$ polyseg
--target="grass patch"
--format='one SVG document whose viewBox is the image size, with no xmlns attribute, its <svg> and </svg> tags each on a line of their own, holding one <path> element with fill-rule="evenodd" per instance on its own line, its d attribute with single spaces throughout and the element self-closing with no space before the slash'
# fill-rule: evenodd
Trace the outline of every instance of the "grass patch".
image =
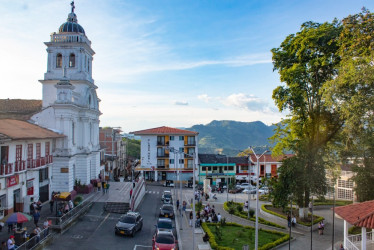
<svg viewBox="0 0 374 250">
<path fill-rule="evenodd" d="M 270 205 L 263 204 L 262 207 L 262 208 L 264 211 L 279 217 L 287 220 L 287 214 L 290 209 L 289 207 L 288 210 L 284 212 L 283 212 L 282 208 L 277 208 Z M 298 209 L 293 208 L 292 213 L 292 214 L 296 216 L 297 223 L 306 226 L 311 226 L 311 218 L 312 218 L 310 213 L 308 213 L 308 217 L 304 219 L 305 218 L 302 218 L 298 217 Z M 314 214 L 313 217 L 313 225 L 314 225 L 318 223 L 323 220 L 324 220 L 324 217 L 318 216 Z"/>
<path fill-rule="evenodd" d="M 203 229 L 207 232 L 210 237 L 210 243 L 213 249 L 224 250 L 241 250 L 243 245 L 249 245 L 250 249 L 254 249 L 255 239 L 255 229 L 252 227 L 244 226 L 234 223 L 227 223 L 224 225 L 212 223 L 203 223 Z M 259 229 L 259 250 L 265 250 L 270 249 L 288 240 L 289 235 L 287 234 L 275 231 L 265 230 Z"/>
<path fill-rule="evenodd" d="M 330 199 L 328 199 L 322 200 L 318 199 L 313 202 L 314 206 L 329 205 L 333 205 L 334 203 L 334 201 Z M 347 205 L 352 204 L 352 201 L 342 200 L 335 200 L 335 205 L 338 206 L 343 206 Z"/>
<path fill-rule="evenodd" d="M 231 202 L 225 202 L 223 206 L 224 210 L 229 213 L 242 218 L 248 220 L 248 211 L 243 211 L 243 204 L 230 201 Z M 262 224 L 279 228 L 284 229 L 285 229 L 285 227 L 270 221 L 268 221 L 260 217 L 259 218 L 258 220 L 260 224 Z M 250 216 L 249 220 L 255 222 L 256 218 L 257 217 L 253 216 L 254 212 L 252 209 L 250 212 Z"/>
</svg>

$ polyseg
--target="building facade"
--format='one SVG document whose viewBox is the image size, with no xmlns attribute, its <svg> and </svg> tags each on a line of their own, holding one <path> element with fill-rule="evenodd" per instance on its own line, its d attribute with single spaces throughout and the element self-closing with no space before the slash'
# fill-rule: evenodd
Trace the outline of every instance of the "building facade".
<svg viewBox="0 0 374 250">
<path fill-rule="evenodd" d="M 148 180 L 160 181 L 173 180 L 189 181 L 193 176 L 193 166 L 197 167 L 198 161 L 198 149 L 197 144 L 198 136 L 197 132 L 173 128 L 172 127 L 161 127 L 155 128 L 132 132 L 130 133 L 141 137 L 141 158 L 140 165 L 135 169 L 143 172 L 143 176 Z M 196 155 L 194 163 L 194 155 Z"/>
<path fill-rule="evenodd" d="M 91 179 L 96 179 L 100 171 L 99 118 L 100 114 L 99 107 L 99 100 L 96 93 L 97 87 L 92 77 L 92 63 L 94 52 L 82 26 L 78 25 L 77 16 L 74 12 L 74 3 L 66 22 L 61 25 L 57 33 L 51 33 L 50 41 L 46 42 L 48 56 L 47 63 L 47 71 L 44 75 L 44 79 L 39 81 L 42 85 L 42 110 L 31 117 L 33 122 L 43 127 L 59 131 L 67 137 L 57 140 L 54 155 L 54 165 L 52 169 L 53 182 L 51 187 L 55 191 L 72 191 L 75 180 L 80 180 L 82 184 L 89 184 Z"/>
<path fill-rule="evenodd" d="M 0 218 L 12 212 L 29 212 L 29 206 L 31 202 L 40 200 L 42 202 L 49 200 L 51 196 L 51 189 L 53 158 L 52 153 L 57 139 L 61 139 L 65 136 L 24 121 L 8 119 L 0 119 L 0 192 Z"/>
<path fill-rule="evenodd" d="M 99 139 L 101 148 L 104 150 L 106 164 L 104 173 L 100 173 L 108 179 L 115 179 L 121 176 L 125 177 L 126 175 L 125 171 L 126 149 L 126 145 L 122 139 L 121 132 L 119 128 L 106 127 L 104 128 L 100 128 L 99 133 Z"/>
</svg>

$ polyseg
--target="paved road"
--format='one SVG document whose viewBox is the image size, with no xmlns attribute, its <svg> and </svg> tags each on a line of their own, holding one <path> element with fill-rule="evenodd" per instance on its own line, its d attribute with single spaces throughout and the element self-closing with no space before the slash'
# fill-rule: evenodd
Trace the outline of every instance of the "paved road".
<svg viewBox="0 0 374 250">
<path fill-rule="evenodd" d="M 161 198 L 162 192 L 165 188 L 157 186 L 147 186 L 148 191 L 139 207 L 139 211 L 143 218 L 143 229 L 136 234 L 134 238 L 128 237 L 116 236 L 114 233 L 114 226 L 121 214 L 107 213 L 103 211 L 103 207 L 104 203 L 96 202 L 88 213 L 80 218 L 75 225 L 70 228 L 63 234 L 58 237 L 52 244 L 45 248 L 46 249 L 56 250 L 63 249 L 102 249 L 108 250 L 113 249 L 137 249 L 135 250 L 151 249 L 152 243 L 152 235 L 153 235 L 161 204 Z"/>
</svg>

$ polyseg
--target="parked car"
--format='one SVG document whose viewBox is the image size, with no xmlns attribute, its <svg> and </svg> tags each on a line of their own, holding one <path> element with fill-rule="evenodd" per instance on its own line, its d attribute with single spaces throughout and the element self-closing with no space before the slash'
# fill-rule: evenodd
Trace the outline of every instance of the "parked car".
<svg viewBox="0 0 374 250">
<path fill-rule="evenodd" d="M 136 232 L 141 230 L 143 225 L 143 219 L 140 214 L 141 213 L 135 212 L 129 212 L 127 213 L 121 217 L 115 226 L 115 234 L 118 235 L 131 235 L 133 238 Z"/>
<path fill-rule="evenodd" d="M 159 218 L 156 225 L 155 224 L 156 230 L 156 234 L 159 231 L 166 231 L 173 232 L 173 227 L 172 220 L 169 218 Z"/>
<path fill-rule="evenodd" d="M 159 216 L 162 217 L 170 218 L 174 218 L 174 212 L 173 205 L 169 204 L 163 204 L 161 208 L 160 207 L 160 212 Z"/>
<path fill-rule="evenodd" d="M 252 187 L 249 187 L 243 190 L 242 193 L 246 193 L 246 194 L 250 193 L 251 194 L 255 194 L 256 192 L 256 188 L 251 186 Z"/>
<path fill-rule="evenodd" d="M 236 188 L 229 190 L 229 193 L 235 193 L 233 194 L 239 193 L 243 191 L 243 188 Z"/>
<path fill-rule="evenodd" d="M 168 187 L 174 187 L 174 181 L 172 180 L 166 180 L 164 184 L 163 185 L 163 186 Z"/>
<path fill-rule="evenodd" d="M 249 183 L 242 183 L 238 185 L 236 185 L 236 187 L 245 189 L 253 186 Z"/>
<path fill-rule="evenodd" d="M 171 204 L 172 202 L 172 196 L 171 191 L 164 191 L 162 195 L 162 198 L 161 198 L 164 204 Z"/>
<path fill-rule="evenodd" d="M 264 194 L 268 194 L 269 192 L 269 188 L 267 187 L 261 187 L 259 190 L 259 194 L 262 194 L 260 195 Z"/>
<path fill-rule="evenodd" d="M 164 250 L 173 250 L 177 249 L 177 242 L 175 239 L 174 235 L 170 232 L 165 231 L 161 231 L 157 233 L 156 233 L 153 238 L 152 241 L 152 249 L 155 250 L 161 249 Z"/>
</svg>

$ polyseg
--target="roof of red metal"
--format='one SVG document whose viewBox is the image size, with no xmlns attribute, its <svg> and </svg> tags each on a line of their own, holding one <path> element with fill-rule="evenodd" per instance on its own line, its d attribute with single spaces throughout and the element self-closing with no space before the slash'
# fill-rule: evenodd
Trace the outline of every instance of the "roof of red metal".
<svg viewBox="0 0 374 250">
<path fill-rule="evenodd" d="M 149 129 L 131 132 L 130 133 L 130 134 L 141 135 L 172 135 L 176 134 L 181 135 L 198 135 L 198 132 L 193 131 L 185 130 L 174 128 L 163 126 L 161 127 L 153 128 Z"/>
<path fill-rule="evenodd" d="M 351 224 L 356 226 L 369 228 L 373 229 L 374 227 L 374 200 L 370 200 L 372 201 L 368 201 L 360 203 L 353 204 L 345 206 L 337 207 L 335 209 L 335 213 Z"/>
</svg>

